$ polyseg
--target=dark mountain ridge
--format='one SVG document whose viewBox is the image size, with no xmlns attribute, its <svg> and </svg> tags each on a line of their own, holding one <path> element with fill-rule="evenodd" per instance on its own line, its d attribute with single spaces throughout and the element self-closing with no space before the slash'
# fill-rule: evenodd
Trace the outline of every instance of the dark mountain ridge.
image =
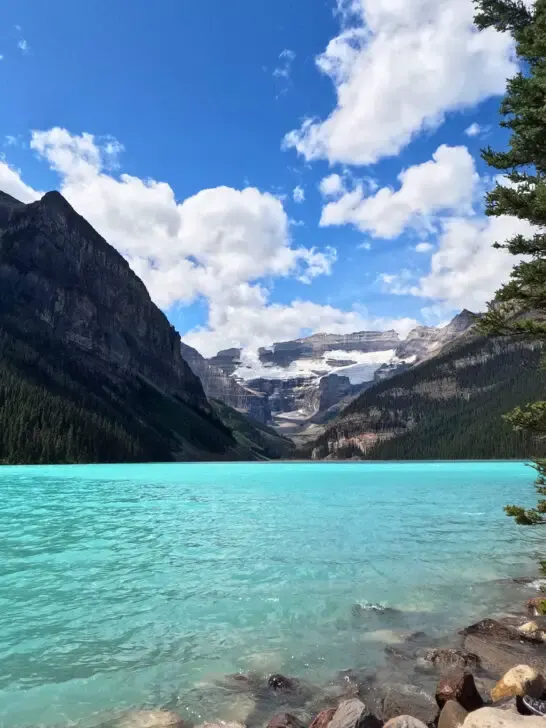
<svg viewBox="0 0 546 728">
<path fill-rule="evenodd" d="M 134 274 L 126 260 L 81 217 L 58 192 L 49 192 L 37 202 L 25 205 L 3 194 L 0 201 L 0 462 L 71 462 L 198 459 L 249 459 L 266 457 L 266 447 L 253 452 L 250 437 L 242 445 L 207 398 L 200 381 L 182 357 L 179 335 L 152 301 L 142 281 Z"/>
</svg>

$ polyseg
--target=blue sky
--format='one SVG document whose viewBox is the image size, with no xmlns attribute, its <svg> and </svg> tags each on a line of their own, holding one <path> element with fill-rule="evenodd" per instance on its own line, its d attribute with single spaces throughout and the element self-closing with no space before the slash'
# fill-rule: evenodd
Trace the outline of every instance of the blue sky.
<svg viewBox="0 0 546 728">
<path fill-rule="evenodd" d="M 208 354 L 227 346 L 253 347 L 316 330 L 343 331 L 394 326 L 403 332 L 417 322 L 441 323 L 462 307 L 481 308 L 513 264 L 490 245 L 523 225 L 512 219 L 485 220 L 480 201 L 492 175 L 478 157 L 481 145 L 506 143 L 498 127 L 498 103 L 507 77 L 515 71 L 511 38 L 489 31 L 479 35 L 472 27 L 472 0 L 250 0 L 186 2 L 171 0 L 76 4 L 58 0 L 41 3 L 23 0 L 0 4 L 0 79 L 3 102 L 0 118 L 0 188 L 30 202 L 46 189 L 57 188 L 128 260 L 186 340 Z"/>
</svg>

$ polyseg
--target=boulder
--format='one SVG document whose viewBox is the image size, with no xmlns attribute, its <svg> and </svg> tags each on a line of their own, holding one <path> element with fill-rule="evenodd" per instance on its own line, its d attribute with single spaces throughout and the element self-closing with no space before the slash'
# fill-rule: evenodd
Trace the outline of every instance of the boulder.
<svg viewBox="0 0 546 728">
<path fill-rule="evenodd" d="M 505 625 L 493 619 L 484 619 L 462 630 L 461 634 L 466 635 L 475 635 L 487 640 L 498 641 L 517 640 L 519 636 L 516 629 L 510 626 Z"/>
<path fill-rule="evenodd" d="M 411 685 L 395 685 L 389 687 L 386 692 L 383 702 L 382 709 L 382 717 L 384 721 L 389 721 L 398 716 L 413 716 L 427 725 L 431 726 L 435 725 L 439 712 L 438 706 L 434 699 L 418 687 Z"/>
<path fill-rule="evenodd" d="M 468 712 L 475 710 L 483 706 L 483 700 L 477 690 L 474 680 L 473 675 L 469 672 L 461 668 L 454 668 L 445 675 L 439 682 L 436 689 L 436 700 L 440 709 L 449 701 L 456 701 Z"/>
<path fill-rule="evenodd" d="M 453 700 L 448 700 L 442 708 L 438 722 L 438 728 L 458 728 L 462 726 L 468 713 L 468 711 L 463 708 L 461 704 Z"/>
<path fill-rule="evenodd" d="M 291 678 L 284 676 L 281 674 L 271 674 L 268 679 L 268 686 L 273 689 L 277 691 L 294 691 L 297 689 L 297 685 L 296 681 Z"/>
<path fill-rule="evenodd" d="M 536 698 L 540 698 L 545 688 L 545 682 L 543 676 L 535 669 L 527 665 L 518 665 L 508 671 L 491 691 L 491 697 L 494 702 L 508 697 L 528 695 Z"/>
<path fill-rule="evenodd" d="M 362 701 L 357 698 L 342 701 L 335 712 L 329 725 L 329 728 L 381 728 L 382 723 L 366 706 Z"/>
<path fill-rule="evenodd" d="M 504 698 L 498 701 L 493 702 L 490 707 L 514 713 L 517 713 L 525 715 L 531 715 L 531 713 L 524 705 L 520 696 L 513 696 L 515 697 Z"/>
<path fill-rule="evenodd" d="M 542 646 L 527 640 L 517 642 L 513 641 L 504 643 L 491 641 L 470 634 L 464 641 L 464 649 L 474 653 L 480 657 L 483 667 L 493 676 L 499 678 L 506 672 L 516 665 L 521 664 L 527 664 L 533 666 L 540 672 L 546 673 L 546 652 Z"/>
<path fill-rule="evenodd" d="M 546 642 L 546 616 L 536 616 L 535 618 L 519 627 L 519 631 L 524 637 L 532 639 L 538 642 Z"/>
<path fill-rule="evenodd" d="M 328 728 L 329 724 L 330 724 L 333 717 L 336 712 L 336 708 L 328 708 L 321 711 L 316 715 L 311 723 L 309 728 Z"/>
<path fill-rule="evenodd" d="M 293 715 L 289 713 L 280 713 L 273 716 L 269 722 L 267 728 L 305 728 L 305 725 L 298 718 Z"/>
<path fill-rule="evenodd" d="M 544 718 L 536 716 L 525 716 L 500 709 L 491 707 L 485 707 L 469 714 L 465 720 L 462 728 L 545 728 Z"/>
<path fill-rule="evenodd" d="M 425 724 L 420 720 L 408 715 L 402 715 L 391 719 L 385 724 L 384 728 L 427 728 Z"/>
<path fill-rule="evenodd" d="M 471 667 L 475 668 L 480 667 L 481 662 L 479 656 L 473 653 L 454 648 L 436 648 L 427 650 L 423 657 L 424 661 L 431 663 L 436 666 L 441 667 Z"/>
<path fill-rule="evenodd" d="M 540 597 L 535 597 L 527 600 L 526 605 L 527 613 L 531 616 L 537 616 L 546 614 L 546 596 L 542 596 Z"/>
<path fill-rule="evenodd" d="M 184 722 L 178 714 L 172 711 L 162 710 L 131 710 L 123 715 L 115 724 L 116 728 L 184 728 Z"/>
</svg>

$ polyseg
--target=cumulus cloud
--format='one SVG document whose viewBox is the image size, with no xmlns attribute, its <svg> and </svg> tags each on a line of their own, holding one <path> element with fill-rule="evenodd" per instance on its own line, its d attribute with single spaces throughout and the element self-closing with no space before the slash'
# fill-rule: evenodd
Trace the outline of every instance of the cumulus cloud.
<svg viewBox="0 0 546 728">
<path fill-rule="evenodd" d="M 473 158 L 465 147 L 450 147 L 442 144 L 434 153 L 432 159 L 422 164 L 410 167 L 398 175 L 400 186 L 398 191 L 386 186 L 367 196 L 361 183 L 355 189 L 344 194 L 336 200 L 327 204 L 323 209 L 320 222 L 321 226 L 353 224 L 360 230 L 382 238 L 395 238 L 410 224 L 419 219 L 442 212 L 472 213 L 472 202 L 479 179 Z"/>
<path fill-rule="evenodd" d="M 426 253 L 431 251 L 434 247 L 431 243 L 427 242 L 421 242 L 415 246 L 415 251 L 419 253 Z"/>
<path fill-rule="evenodd" d="M 302 204 L 305 200 L 305 192 L 304 188 L 300 185 L 298 185 L 294 188 L 293 193 L 293 200 L 298 204 Z"/>
<path fill-rule="evenodd" d="M 513 76 L 517 69 L 513 52 L 513 42 L 509 34 L 501 34 L 491 28 L 478 33 L 473 25 L 473 0 L 338 0 L 338 12 L 342 22 L 340 33 L 330 41 L 325 51 L 316 59 L 318 69 L 332 80 L 337 96 L 336 106 L 326 119 L 306 119 L 301 126 L 286 135 L 284 143 L 309 160 L 325 158 L 332 163 L 371 164 L 386 156 L 396 155 L 418 132 L 435 127 L 442 121 L 446 112 L 473 106 L 485 98 L 503 92 L 507 77 Z"/>
<path fill-rule="evenodd" d="M 445 220 L 436 252 L 431 256 L 430 270 L 415 282 L 410 271 L 403 271 L 397 275 L 382 275 L 382 282 L 390 293 L 407 294 L 434 299 L 446 309 L 469 308 L 475 310 L 483 310 L 501 284 L 507 280 L 516 261 L 514 257 L 505 250 L 492 248 L 493 243 L 502 242 L 516 234 L 530 235 L 534 230 L 528 222 L 507 216 L 474 219 L 456 218 Z"/>
</svg>

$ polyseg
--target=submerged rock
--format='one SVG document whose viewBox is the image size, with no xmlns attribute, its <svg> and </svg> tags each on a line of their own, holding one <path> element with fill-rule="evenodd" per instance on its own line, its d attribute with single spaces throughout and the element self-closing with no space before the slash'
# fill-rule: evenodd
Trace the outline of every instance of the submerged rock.
<svg viewBox="0 0 546 728">
<path fill-rule="evenodd" d="M 518 696 L 528 695 L 535 698 L 540 698 L 545 688 L 545 682 L 543 676 L 536 670 L 528 665 L 518 665 L 508 671 L 491 691 L 491 696 L 493 701 L 501 700 L 503 698 Z"/>
<path fill-rule="evenodd" d="M 381 728 L 381 722 L 358 697 L 341 702 L 334 714 L 328 728 Z"/>
<path fill-rule="evenodd" d="M 132 710 L 123 715 L 115 724 L 115 728 L 184 728 L 184 722 L 178 714 L 172 711 L 160 710 Z"/>
<path fill-rule="evenodd" d="M 453 700 L 448 700 L 442 708 L 438 722 L 438 728 L 458 728 L 462 726 L 468 714 L 468 712 L 460 703 Z"/>
<path fill-rule="evenodd" d="M 281 674 L 271 674 L 268 679 L 268 686 L 276 691 L 295 691 L 297 688 L 297 683 L 294 679 L 284 676 Z"/>
<path fill-rule="evenodd" d="M 269 722 L 267 728 L 305 728 L 305 724 L 292 714 L 288 713 L 280 713 L 273 716 Z"/>
<path fill-rule="evenodd" d="M 484 702 L 475 685 L 473 675 L 469 672 L 461 668 L 455 668 L 446 674 L 439 682 L 436 691 L 436 701 L 441 709 L 449 701 L 456 701 L 468 712 L 478 709 L 483 706 Z"/>
</svg>

